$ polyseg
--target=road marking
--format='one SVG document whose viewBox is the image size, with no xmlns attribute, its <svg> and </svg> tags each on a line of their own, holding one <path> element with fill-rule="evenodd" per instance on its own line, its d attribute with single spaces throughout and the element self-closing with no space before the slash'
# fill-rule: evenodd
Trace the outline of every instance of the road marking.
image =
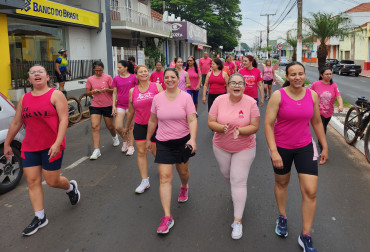
<svg viewBox="0 0 370 252">
<path fill-rule="evenodd" d="M 63 170 L 67 170 L 75 168 L 75 167 L 89 158 L 88 156 L 85 156 L 81 158 L 70 165 Z"/>
</svg>

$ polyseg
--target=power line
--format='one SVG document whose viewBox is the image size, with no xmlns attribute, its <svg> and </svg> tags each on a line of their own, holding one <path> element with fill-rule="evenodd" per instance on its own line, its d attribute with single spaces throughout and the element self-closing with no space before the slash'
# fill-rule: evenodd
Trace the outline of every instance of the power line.
<svg viewBox="0 0 370 252">
<path fill-rule="evenodd" d="M 295 0 L 289 0 L 289 1 L 285 8 L 278 18 L 279 19 L 276 19 L 275 23 L 271 25 L 274 26 L 279 22 L 281 18 L 284 14 L 285 12 L 288 8 L 288 6 Z"/>
<path fill-rule="evenodd" d="M 285 19 L 293 9 L 296 5 L 297 3 L 298 2 L 294 2 L 294 3 L 291 7 L 290 9 L 284 17 L 276 26 L 271 29 L 271 31 L 275 30 Z"/>
</svg>

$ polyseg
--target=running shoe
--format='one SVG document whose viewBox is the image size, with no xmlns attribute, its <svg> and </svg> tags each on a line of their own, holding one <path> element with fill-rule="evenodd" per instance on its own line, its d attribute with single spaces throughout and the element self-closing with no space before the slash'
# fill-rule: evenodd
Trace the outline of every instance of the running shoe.
<svg viewBox="0 0 370 252">
<path fill-rule="evenodd" d="M 167 234 L 169 232 L 170 228 L 172 228 L 174 224 L 174 221 L 172 215 L 170 217 L 166 216 L 165 216 L 161 218 L 161 222 L 157 230 L 157 233 L 162 234 Z"/>
<path fill-rule="evenodd" d="M 119 146 L 120 142 L 117 133 L 116 136 L 112 137 L 113 142 L 113 146 L 115 147 Z"/>
<path fill-rule="evenodd" d="M 23 230 L 22 234 L 26 236 L 29 236 L 37 232 L 38 230 L 39 229 L 47 225 L 48 223 L 48 219 L 46 219 L 46 214 L 43 219 L 39 219 L 36 215 L 30 224 Z"/>
<path fill-rule="evenodd" d="M 135 192 L 140 194 L 144 192 L 146 189 L 150 188 L 149 178 L 145 179 L 142 179 L 142 181 L 140 185 L 136 188 Z"/>
<path fill-rule="evenodd" d="M 130 142 L 123 142 L 123 144 L 121 150 L 123 152 L 127 152 L 128 151 L 129 143 Z"/>
<path fill-rule="evenodd" d="M 69 196 L 70 201 L 72 205 L 76 205 L 79 202 L 80 198 L 80 191 L 79 193 L 77 182 L 75 180 L 71 180 L 70 183 L 73 187 L 73 189 L 69 192 L 65 193 Z"/>
<path fill-rule="evenodd" d="M 313 246 L 313 242 L 311 237 L 310 234 L 302 235 L 301 233 L 300 236 L 298 238 L 298 242 L 301 247 L 302 247 L 304 252 L 317 252 L 317 251 Z"/>
<path fill-rule="evenodd" d="M 181 186 L 180 191 L 180 193 L 178 197 L 178 202 L 186 202 L 188 199 L 188 184 L 185 188 Z"/>
<path fill-rule="evenodd" d="M 279 215 L 279 216 L 276 221 L 276 225 L 275 232 L 278 236 L 284 237 L 284 238 L 288 236 L 287 227 L 287 218 L 285 216 Z"/>
<path fill-rule="evenodd" d="M 126 151 L 126 156 L 130 156 L 134 154 L 135 150 L 133 146 L 129 146 L 127 152 Z"/>
<path fill-rule="evenodd" d="M 233 239 L 239 239 L 241 238 L 243 234 L 242 229 L 242 224 L 240 222 L 234 221 L 231 226 L 233 229 L 232 233 L 231 235 Z"/>
<path fill-rule="evenodd" d="M 101 155 L 101 153 L 99 149 L 95 149 L 90 157 L 90 160 L 94 160 L 98 159 Z"/>
</svg>

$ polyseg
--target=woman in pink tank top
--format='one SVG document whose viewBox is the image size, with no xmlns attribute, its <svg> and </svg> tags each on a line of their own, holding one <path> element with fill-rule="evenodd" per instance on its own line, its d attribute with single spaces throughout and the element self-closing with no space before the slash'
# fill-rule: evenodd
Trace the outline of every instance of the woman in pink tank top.
<svg viewBox="0 0 370 252">
<path fill-rule="evenodd" d="M 146 138 L 149 118 L 151 112 L 151 108 L 154 96 L 163 90 L 162 86 L 158 83 L 153 82 L 149 82 L 149 69 L 144 65 L 138 65 L 135 71 L 136 76 L 138 80 L 138 84 L 133 88 L 130 89 L 129 94 L 129 106 L 125 128 L 123 129 L 123 133 L 126 135 L 133 119 L 135 123 L 133 133 L 137 149 L 137 162 L 142 181 L 135 191 L 137 193 L 143 193 L 146 189 L 150 187 L 147 166 L 147 159 Z M 151 139 L 152 145 L 152 153 L 155 158 L 156 154 L 155 133 Z"/>
<path fill-rule="evenodd" d="M 272 67 L 270 58 L 265 61 L 265 65 L 263 68 L 262 73 L 264 85 L 264 99 L 267 100 L 271 97 L 272 87 L 273 82 L 276 81 L 275 76 L 275 71 Z M 268 97 L 267 94 L 267 89 L 268 91 Z"/>
<path fill-rule="evenodd" d="M 183 62 L 182 58 L 177 57 L 175 60 L 176 67 L 175 67 L 179 74 L 180 78 L 179 83 L 178 81 L 178 86 L 180 90 L 182 90 L 186 92 L 186 89 L 190 87 L 191 85 L 189 77 L 189 75 L 183 68 Z"/>
<path fill-rule="evenodd" d="M 311 124 L 320 142 L 322 143 L 323 149 L 320 159 L 320 164 L 324 164 L 328 158 L 328 149 L 324 131 L 320 118 L 319 105 L 319 100 L 317 94 L 313 91 L 304 87 L 305 73 L 304 66 L 298 62 L 293 62 L 286 66 L 286 82 L 281 89 L 273 93 L 267 107 L 265 119 L 265 134 L 269 149 L 275 175 L 275 184 L 274 188 L 276 200 L 279 211 L 279 215 L 276 222 L 275 233 L 280 236 L 284 237 L 288 236 L 286 211 L 287 189 L 290 178 L 290 172 L 293 160 L 298 173 L 302 197 L 302 230 L 299 236 L 299 244 L 307 250 L 309 245 L 313 249 L 312 240 L 310 233 L 316 207 L 316 197 L 318 177 L 318 155 L 315 144 L 312 139 L 309 123 Z"/>
<path fill-rule="evenodd" d="M 32 91 L 27 93 L 20 98 L 17 107 L 16 114 L 10 126 L 7 137 L 4 143 L 4 155 L 9 161 L 14 155 L 10 144 L 24 123 L 26 134 L 22 144 L 21 155 L 23 162 L 23 171 L 27 178 L 30 198 L 35 214 L 35 216 L 31 223 L 23 230 L 23 235 L 31 235 L 37 232 L 38 229 L 43 227 L 48 224 L 44 210 L 43 202 L 44 198 L 42 183 L 42 175 L 49 186 L 66 190 L 68 196 L 72 205 L 77 204 L 80 198 L 80 194 L 75 180 L 68 181 L 66 177 L 60 175 L 60 171 L 62 162 L 64 149 L 66 148 L 65 140 L 65 136 L 68 125 L 68 105 L 65 97 L 63 93 L 48 86 L 49 77 L 45 68 L 39 65 L 35 65 L 29 69 L 29 81 L 32 86 Z"/>
</svg>

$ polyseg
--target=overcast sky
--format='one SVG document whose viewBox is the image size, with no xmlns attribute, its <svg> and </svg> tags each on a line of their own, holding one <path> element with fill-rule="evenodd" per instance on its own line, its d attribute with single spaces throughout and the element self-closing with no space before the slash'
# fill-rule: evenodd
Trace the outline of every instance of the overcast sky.
<svg viewBox="0 0 370 252">
<path fill-rule="evenodd" d="M 287 12 L 296 0 L 241 0 L 241 11 L 243 18 L 242 20 L 243 24 L 240 28 L 242 35 L 241 42 L 245 42 L 251 47 L 256 41 L 256 37 L 260 35 L 260 30 L 265 31 L 262 33 L 264 44 L 266 39 L 267 16 L 259 16 L 262 14 L 277 14 L 274 16 L 270 16 L 270 39 L 278 39 L 282 37 L 286 37 L 286 32 L 291 29 L 297 27 L 297 6 L 295 6 L 282 22 L 278 26 L 274 25 L 288 5 L 288 7 L 281 18 L 284 17 Z M 362 3 L 370 2 L 369 0 L 303 0 L 303 17 L 309 17 L 310 13 L 320 11 L 335 14 L 345 11 Z M 272 32 L 271 29 L 275 29 Z"/>
</svg>

